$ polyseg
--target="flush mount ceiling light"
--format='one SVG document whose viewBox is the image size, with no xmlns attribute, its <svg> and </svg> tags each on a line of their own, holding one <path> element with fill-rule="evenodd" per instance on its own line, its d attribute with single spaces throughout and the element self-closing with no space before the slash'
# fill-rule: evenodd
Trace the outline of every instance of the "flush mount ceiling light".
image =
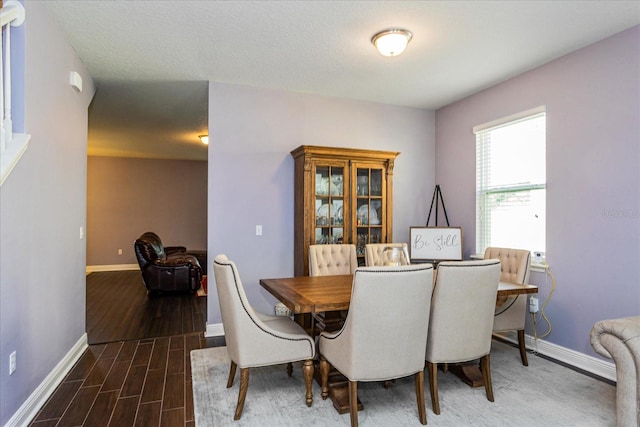
<svg viewBox="0 0 640 427">
<path fill-rule="evenodd" d="M 208 135 L 200 135 L 199 137 L 202 143 L 206 145 L 208 145 L 209 141 L 209 139 Z"/>
<path fill-rule="evenodd" d="M 381 54 L 385 56 L 396 56 L 402 53 L 405 49 L 407 45 L 412 38 L 412 33 L 404 29 L 395 28 L 382 31 L 374 35 L 371 40 L 372 44 L 376 47 Z"/>
</svg>

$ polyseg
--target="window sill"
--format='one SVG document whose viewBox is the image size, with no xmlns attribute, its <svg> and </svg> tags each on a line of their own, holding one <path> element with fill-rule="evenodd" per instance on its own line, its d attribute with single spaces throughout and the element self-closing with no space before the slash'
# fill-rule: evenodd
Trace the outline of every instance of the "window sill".
<svg viewBox="0 0 640 427">
<path fill-rule="evenodd" d="M 531 265 L 531 271 L 537 272 L 541 272 L 543 273 L 547 271 L 548 265 L 549 264 L 543 263 L 532 262 Z M 471 260 L 472 259 L 479 260 L 484 259 L 484 256 L 481 254 L 474 254 L 470 255 Z"/>
<path fill-rule="evenodd" d="M 0 186 L 3 185 L 9 175 L 27 149 L 30 141 L 30 135 L 26 134 L 13 134 L 13 138 L 11 142 L 7 144 L 5 151 L 1 155 L 0 169 L 1 173 Z"/>
</svg>

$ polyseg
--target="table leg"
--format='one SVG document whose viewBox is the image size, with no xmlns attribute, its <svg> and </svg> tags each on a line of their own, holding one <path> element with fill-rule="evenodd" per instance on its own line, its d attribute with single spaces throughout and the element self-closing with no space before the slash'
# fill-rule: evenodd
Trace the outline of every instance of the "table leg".
<svg viewBox="0 0 640 427">
<path fill-rule="evenodd" d="M 472 387 L 483 387 L 484 385 L 483 377 L 478 363 L 474 361 L 474 362 L 454 364 L 449 364 L 449 370 L 461 379 L 465 383 Z"/>
<path fill-rule="evenodd" d="M 348 381 L 345 377 L 332 367 L 328 377 L 329 397 L 333 403 L 335 410 L 340 414 L 346 414 L 350 412 L 349 401 L 349 396 Z M 316 363 L 314 371 L 314 377 L 318 384 L 322 385 L 319 363 Z M 358 401 L 358 411 L 363 411 L 363 406 L 359 398 Z"/>
</svg>

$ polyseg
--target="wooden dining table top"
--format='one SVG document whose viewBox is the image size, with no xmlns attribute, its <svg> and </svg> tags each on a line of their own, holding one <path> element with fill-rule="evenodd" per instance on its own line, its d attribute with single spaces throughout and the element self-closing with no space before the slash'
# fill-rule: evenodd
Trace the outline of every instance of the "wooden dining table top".
<svg viewBox="0 0 640 427">
<path fill-rule="evenodd" d="M 260 285 L 268 291 L 286 306 L 295 314 L 312 313 L 345 310 L 349 309 L 353 279 L 353 275 L 310 276 L 304 276 L 284 278 L 260 279 Z M 522 294 L 538 293 L 537 286 L 526 284 L 518 284 L 500 281 L 497 295 L 503 297 Z"/>
</svg>

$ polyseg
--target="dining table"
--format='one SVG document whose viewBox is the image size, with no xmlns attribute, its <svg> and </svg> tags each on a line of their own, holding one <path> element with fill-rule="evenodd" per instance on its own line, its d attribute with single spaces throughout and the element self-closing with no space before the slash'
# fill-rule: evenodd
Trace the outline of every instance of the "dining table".
<svg viewBox="0 0 640 427">
<path fill-rule="evenodd" d="M 312 318 L 315 313 L 348 310 L 351 297 L 353 278 L 352 274 L 345 275 L 306 276 L 260 279 L 259 284 L 281 302 L 293 313 L 295 321 L 301 325 L 309 334 L 313 334 Z M 462 364 L 455 366 L 450 366 L 451 371 L 457 375 L 466 383 L 473 387 L 484 386 L 481 373 L 478 364 Z M 348 392 L 343 381 L 335 381 L 330 387 L 330 396 L 336 409 L 340 413 L 349 413 Z M 497 297 L 504 297 L 538 293 L 537 286 L 529 284 L 519 284 L 501 281 L 498 286 Z"/>
</svg>

